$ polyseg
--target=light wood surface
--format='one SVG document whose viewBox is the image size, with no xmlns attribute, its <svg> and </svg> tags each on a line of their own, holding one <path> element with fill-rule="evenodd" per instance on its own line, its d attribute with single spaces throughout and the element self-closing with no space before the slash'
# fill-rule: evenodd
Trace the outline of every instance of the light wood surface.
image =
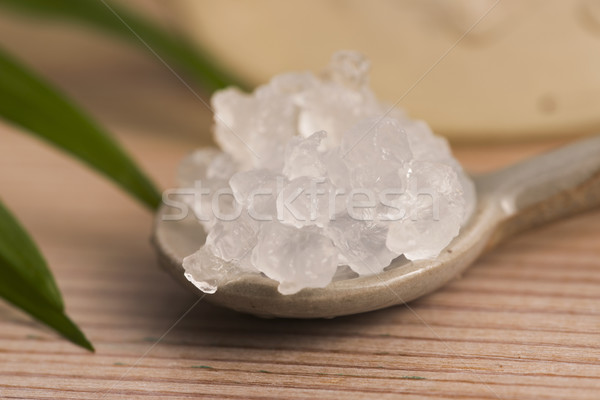
<svg viewBox="0 0 600 400">
<path fill-rule="evenodd" d="M 87 353 L 0 301 L 0 399 L 182 399 L 186 398 L 359 399 L 433 398 L 546 399 L 599 399 L 600 393 L 600 211 L 595 211 L 518 236 L 479 261 L 462 277 L 437 292 L 410 304 L 367 314 L 328 320 L 263 320 L 214 307 L 190 295 L 159 268 L 150 241 L 152 215 L 107 182 L 56 151 L 8 126 L 0 125 L 0 195 L 33 235 L 49 262 L 65 298 L 67 310 L 96 346 L 96 354 Z M 174 169 L 181 158 L 199 144 L 208 144 L 208 111 L 153 59 L 82 32 L 75 35 L 52 26 L 24 27 L 10 18 L 0 17 L 0 41 L 64 89 L 113 130 L 163 189 L 173 184 Z M 457 155 L 471 172 L 487 171 L 559 144 L 555 143 L 457 147 Z"/>
<path fill-rule="evenodd" d="M 486 256 L 462 277 L 437 292 L 410 304 L 367 314 L 328 320 L 263 320 L 211 306 L 202 301 L 190 308 L 197 301 L 159 269 L 149 242 L 152 216 L 101 178 L 35 140 L 3 125 L 0 129 L 0 182 L 3 198 L 36 238 L 55 273 L 70 314 L 96 345 L 96 355 L 82 351 L 3 303 L 0 307 L 0 398 L 118 399 L 153 398 L 308 398 L 331 399 L 408 398 L 597 399 L 600 392 L 600 212 L 595 211 L 519 236 Z M 177 161 L 189 150 L 191 145 L 166 138 L 128 134 L 122 136 L 126 145 L 164 188 L 169 185 Z M 458 148 L 457 155 L 472 170 L 485 170 L 555 144 Z"/>
</svg>

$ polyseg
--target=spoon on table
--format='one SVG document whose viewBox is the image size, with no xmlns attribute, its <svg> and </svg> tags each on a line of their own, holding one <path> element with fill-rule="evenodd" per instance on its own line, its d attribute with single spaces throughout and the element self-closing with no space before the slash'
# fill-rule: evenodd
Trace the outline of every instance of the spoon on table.
<svg viewBox="0 0 600 400">
<path fill-rule="evenodd" d="M 461 273 L 485 251 L 520 231 L 583 211 L 600 206 L 600 134 L 497 171 L 474 177 L 478 204 L 470 220 L 455 239 L 435 259 L 409 262 L 396 259 L 383 273 L 334 281 L 323 289 L 304 289 L 294 295 L 281 295 L 277 289 L 277 282 L 260 275 L 247 275 L 219 286 L 217 292 L 206 296 L 206 300 L 235 310 L 265 317 L 318 318 L 361 313 L 407 302 L 434 291 Z M 207 235 L 199 223 L 191 216 L 179 221 L 166 220 L 162 217 L 175 210 L 163 206 L 157 216 L 153 240 L 162 266 L 197 294 L 201 292 L 185 278 L 182 263 L 184 257 L 195 252 Z"/>
</svg>

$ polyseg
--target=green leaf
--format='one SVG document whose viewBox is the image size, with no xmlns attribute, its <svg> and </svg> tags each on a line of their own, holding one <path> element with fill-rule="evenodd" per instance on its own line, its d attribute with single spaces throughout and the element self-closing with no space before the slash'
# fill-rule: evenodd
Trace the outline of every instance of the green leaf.
<svg viewBox="0 0 600 400">
<path fill-rule="evenodd" d="M 65 315 L 62 299 L 53 277 L 39 251 L 29 236 L 12 215 L 0 201 L 0 296 L 58 332 L 74 343 L 94 352 L 93 347 L 76 325 Z"/>
<path fill-rule="evenodd" d="M 56 90 L 0 50 L 0 117 L 25 129 L 75 156 L 113 180 L 132 195 L 149 207 L 156 208 L 161 200 L 161 196 L 151 182 L 110 136 Z"/>
<path fill-rule="evenodd" d="M 29 236 L 4 206 L 0 203 L 0 258 L 5 265 L 19 266 L 18 272 L 22 280 L 38 286 L 38 293 L 48 303 L 57 309 L 63 309 L 63 302 L 58 288 L 50 272 L 47 268 L 44 260 L 34 243 Z"/>
<path fill-rule="evenodd" d="M 138 45 L 144 45 L 158 57 L 174 64 L 182 69 L 208 91 L 212 91 L 233 85 L 245 89 L 249 89 L 242 81 L 230 74 L 197 46 L 193 46 L 183 38 L 174 36 L 166 32 L 148 20 L 137 14 L 102 0 L 0 0 L 0 4 L 21 11 L 40 16 L 59 18 L 65 19 L 102 30 Z"/>
</svg>

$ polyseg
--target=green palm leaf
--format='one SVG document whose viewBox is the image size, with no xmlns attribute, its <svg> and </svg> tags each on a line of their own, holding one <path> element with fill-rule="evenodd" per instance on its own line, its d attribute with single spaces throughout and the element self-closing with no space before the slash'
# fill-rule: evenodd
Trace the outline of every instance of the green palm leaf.
<svg viewBox="0 0 600 400">
<path fill-rule="evenodd" d="M 49 85 L 12 59 L 0 50 L 0 117 L 23 128 L 28 132 L 38 136 L 73 155 L 112 179 L 124 189 L 150 208 L 156 208 L 160 202 L 160 194 L 148 178 L 143 174 L 110 136 L 104 132 L 81 111 Z"/>
<path fill-rule="evenodd" d="M 116 143 L 84 114 L 50 86 L 0 50 L 0 117 L 12 123 L 70 153 L 110 178 L 148 207 L 155 208 L 160 202 L 160 194 L 149 180 L 136 166 Z M 60 294 L 54 280 L 36 246 L 10 213 L 0 204 L 0 296 L 84 348 L 93 350 L 92 346 L 79 329 L 66 315 Z"/>
<path fill-rule="evenodd" d="M 160 195 L 151 182 L 136 166 L 113 140 L 88 117 L 53 88 L 6 54 L 0 48 L 0 117 L 70 153 L 111 179 L 148 207 L 155 208 L 160 202 Z M 228 74 L 209 57 L 180 38 L 176 38 L 166 33 L 141 17 L 99 0 L 0 0 L 0 5 L 42 16 L 62 18 L 100 29 L 137 44 L 142 43 L 158 56 L 179 66 L 207 90 L 211 91 L 231 85 L 246 86 Z M 60 293 L 44 260 L 33 242 L 0 201 L 0 296 L 57 331 L 76 344 L 93 351 L 93 347 L 76 325 L 66 316 Z"/>
<path fill-rule="evenodd" d="M 51 327 L 71 341 L 93 352 L 93 347 L 76 325 L 65 315 L 62 299 L 53 277 L 40 253 L 32 240 L 0 201 L 0 296 L 14 305 L 20 308 L 35 318 Z"/>
</svg>

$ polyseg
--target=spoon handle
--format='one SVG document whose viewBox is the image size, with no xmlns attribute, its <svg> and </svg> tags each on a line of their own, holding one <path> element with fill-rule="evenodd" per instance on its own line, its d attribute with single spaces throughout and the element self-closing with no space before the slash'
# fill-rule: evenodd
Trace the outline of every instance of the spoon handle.
<svg viewBox="0 0 600 400">
<path fill-rule="evenodd" d="M 516 233 L 557 219 L 565 217 L 600 206 L 600 134 L 596 136 L 578 141 L 558 149 L 535 157 L 493 173 L 485 175 L 476 180 L 479 192 L 498 208 L 501 221 L 491 244 L 495 244 Z"/>
</svg>

